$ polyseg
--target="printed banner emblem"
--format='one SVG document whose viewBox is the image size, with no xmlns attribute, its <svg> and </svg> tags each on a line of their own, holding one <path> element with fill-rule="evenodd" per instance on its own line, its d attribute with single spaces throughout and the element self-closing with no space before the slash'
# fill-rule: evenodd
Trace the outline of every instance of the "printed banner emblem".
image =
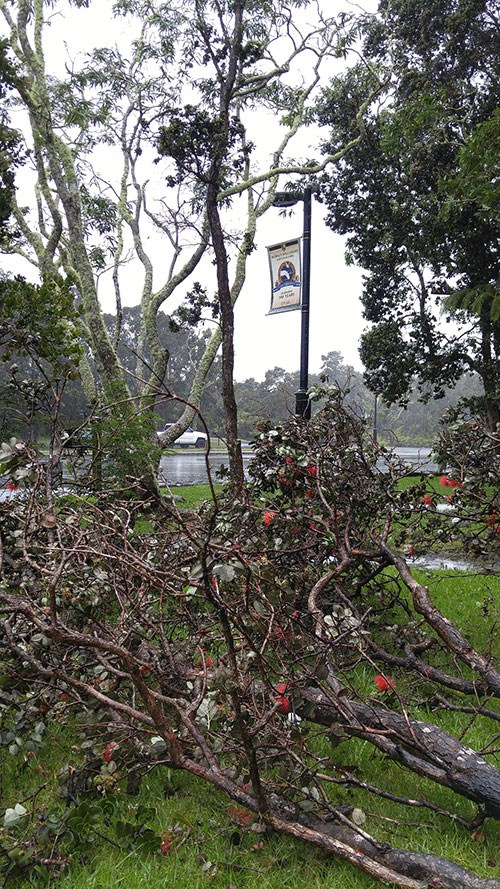
<svg viewBox="0 0 500 889">
<path fill-rule="evenodd" d="M 301 268 L 300 241 L 298 239 L 280 244 L 267 247 L 271 277 L 271 304 L 269 314 L 299 309 L 301 305 Z"/>
</svg>

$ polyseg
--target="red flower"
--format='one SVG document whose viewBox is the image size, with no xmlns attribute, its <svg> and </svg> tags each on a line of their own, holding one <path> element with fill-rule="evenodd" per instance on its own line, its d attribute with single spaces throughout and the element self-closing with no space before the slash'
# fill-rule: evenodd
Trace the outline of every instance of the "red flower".
<svg viewBox="0 0 500 889">
<path fill-rule="evenodd" d="M 248 828 L 255 817 L 251 812 L 247 811 L 244 807 L 235 805 L 228 805 L 227 810 L 229 817 L 242 828 Z"/>
<path fill-rule="evenodd" d="M 205 664 L 207 668 L 212 667 L 213 665 L 213 659 L 210 657 L 206 657 L 205 660 Z"/>
<path fill-rule="evenodd" d="M 111 741 L 105 746 L 103 753 L 103 757 L 105 761 L 109 763 L 113 758 L 113 752 L 117 749 L 119 745 L 115 742 Z"/>
<path fill-rule="evenodd" d="M 162 834 L 161 838 L 161 842 L 160 849 L 162 855 L 167 855 L 172 851 L 174 844 L 174 838 L 170 832 L 167 831 Z"/>
<path fill-rule="evenodd" d="M 284 696 L 277 696 L 276 701 L 278 705 L 278 712 L 286 715 L 287 714 L 291 713 L 292 709 L 291 703 L 288 697 Z"/>
<path fill-rule="evenodd" d="M 61 702 L 65 702 L 68 700 L 68 696 L 67 693 L 63 692 L 61 692 L 59 698 L 59 699 Z"/>
<path fill-rule="evenodd" d="M 18 487 L 16 483 L 12 481 L 8 481 L 5 486 L 6 489 L 10 491 L 13 491 L 17 490 Z"/>
<path fill-rule="evenodd" d="M 307 474 L 308 473 L 311 477 L 316 478 L 317 476 L 317 467 L 311 464 L 306 467 Z"/>
<path fill-rule="evenodd" d="M 432 498 L 430 494 L 425 494 L 422 499 L 424 504 L 427 506 L 432 506 L 433 504 Z"/>
<path fill-rule="evenodd" d="M 287 683 L 279 683 L 277 686 L 276 692 L 274 696 L 277 704 L 278 704 L 278 712 L 285 714 L 289 714 L 292 710 L 290 699 L 285 695 L 287 688 Z"/>
<path fill-rule="evenodd" d="M 315 494 L 316 493 L 314 488 L 310 488 L 306 490 L 305 493 L 306 498 L 310 499 L 314 498 Z"/>
<path fill-rule="evenodd" d="M 263 515 L 262 519 L 263 523 L 267 526 L 269 526 L 273 523 L 276 512 L 272 510 L 266 510 Z"/>
<path fill-rule="evenodd" d="M 281 642 L 285 642 L 291 638 L 292 634 L 290 630 L 286 630 L 280 626 L 276 626 L 273 631 L 273 636 L 274 634 L 275 639 Z"/>
<path fill-rule="evenodd" d="M 440 484 L 444 487 L 448 487 L 452 488 L 461 487 L 461 482 L 456 479 L 450 478 L 446 475 L 442 475 L 440 479 Z"/>
<path fill-rule="evenodd" d="M 374 678 L 374 682 L 378 690 L 384 692 L 395 691 L 395 685 L 394 681 L 391 677 L 381 674 L 377 674 Z"/>
<path fill-rule="evenodd" d="M 286 456 L 285 458 L 285 462 L 286 464 L 291 466 L 294 465 L 295 461 L 294 460 L 291 456 Z"/>
</svg>

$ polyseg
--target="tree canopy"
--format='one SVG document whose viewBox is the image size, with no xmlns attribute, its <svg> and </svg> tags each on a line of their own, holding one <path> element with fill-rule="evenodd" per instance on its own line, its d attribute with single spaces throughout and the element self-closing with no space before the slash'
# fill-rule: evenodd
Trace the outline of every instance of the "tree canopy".
<svg viewBox="0 0 500 889">
<path fill-rule="evenodd" d="M 16 73 L 14 67 L 8 57 L 8 43 L 3 37 L 0 41 L 0 112 L 0 246 L 7 244 L 13 235 L 13 230 L 10 224 L 15 194 L 15 168 L 20 162 L 21 157 L 20 146 L 20 135 L 10 125 L 7 110 L 7 101 L 16 82 Z"/>
<path fill-rule="evenodd" d="M 340 163 L 323 177 L 322 194 L 328 209 L 328 225 L 347 236 L 348 260 L 366 268 L 363 294 L 364 316 L 371 325 L 363 335 L 361 349 L 368 385 L 391 402 L 405 399 L 414 376 L 420 380 L 423 396 L 442 395 L 443 387 L 454 383 L 465 371 L 476 370 L 485 389 L 482 406 L 493 428 L 499 418 L 499 232 L 497 215 L 491 210 L 495 186 L 488 180 L 494 162 L 481 154 L 487 132 L 495 135 L 499 94 L 497 4 L 490 2 L 420 3 L 380 2 L 378 15 L 366 17 L 359 32 L 364 60 L 350 69 L 325 91 L 317 110 L 317 120 L 331 126 L 331 136 L 324 148 L 330 152 L 352 129 L 352 109 L 375 79 L 386 78 L 386 89 L 371 106 L 365 122 L 364 137 Z"/>
</svg>

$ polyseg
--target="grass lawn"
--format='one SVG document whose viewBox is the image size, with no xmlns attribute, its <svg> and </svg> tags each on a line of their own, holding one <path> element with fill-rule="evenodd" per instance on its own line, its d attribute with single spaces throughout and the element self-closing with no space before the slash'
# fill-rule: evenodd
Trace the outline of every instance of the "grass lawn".
<svg viewBox="0 0 500 889">
<path fill-rule="evenodd" d="M 143 780 L 139 795 L 130 797 L 123 791 L 115 796 L 119 817 L 127 817 L 142 804 L 156 810 L 149 824 L 157 833 L 173 836 L 173 845 L 165 855 L 115 847 L 116 836 L 105 818 L 96 828 L 101 836 L 87 837 L 81 848 L 77 845 L 61 875 L 50 879 L 47 885 L 61 889 L 159 889 L 166 886 L 184 889 L 314 889 L 373 889 L 381 885 L 343 862 L 312 847 L 276 834 L 263 835 L 247 827 L 243 828 L 231 818 L 230 805 L 225 797 L 188 774 L 174 774 L 160 766 L 156 772 Z M 354 791 L 343 793 L 342 802 L 362 806 L 367 816 L 365 830 L 393 844 L 454 858 L 457 862 L 485 876 L 500 876 L 500 825 L 490 821 L 474 840 L 462 827 L 423 809 L 406 809 L 376 798 L 368 799 Z M 426 795 L 426 782 L 405 774 L 365 743 L 354 741 L 337 748 L 332 759 L 362 766 L 367 780 L 372 780 L 392 792 L 417 797 Z M 61 762 L 53 752 L 39 760 L 43 778 L 53 787 L 54 775 Z M 451 795 L 443 788 L 433 799 L 439 804 L 453 806 Z M 465 801 L 459 801 L 458 810 L 462 815 L 472 815 L 473 806 Z M 4 794 L 4 804 L 20 798 L 19 788 L 15 794 L 9 779 L 10 793 Z M 32 882 L 27 877 L 9 884 L 21 887 L 38 884 L 39 879 Z M 68 739 L 73 730 L 66 729 Z"/>
<path fill-rule="evenodd" d="M 193 485 L 173 486 L 168 490 L 167 488 L 161 488 L 161 493 L 166 496 L 170 492 L 174 497 L 180 508 L 189 509 L 197 509 L 203 502 L 212 500 L 211 490 L 209 484 L 191 484 Z M 224 486 L 217 482 L 214 486 L 215 493 L 220 494 Z"/>
</svg>

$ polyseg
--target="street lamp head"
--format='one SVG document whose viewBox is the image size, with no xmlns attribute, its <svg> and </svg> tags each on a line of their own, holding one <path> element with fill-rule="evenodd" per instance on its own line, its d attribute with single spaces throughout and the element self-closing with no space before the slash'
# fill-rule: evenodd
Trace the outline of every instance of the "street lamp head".
<svg viewBox="0 0 500 889">
<path fill-rule="evenodd" d="M 303 200 L 304 196 L 302 192 L 276 192 L 275 197 L 273 201 L 273 206 L 280 208 L 287 208 L 293 206 L 300 201 Z"/>
</svg>

